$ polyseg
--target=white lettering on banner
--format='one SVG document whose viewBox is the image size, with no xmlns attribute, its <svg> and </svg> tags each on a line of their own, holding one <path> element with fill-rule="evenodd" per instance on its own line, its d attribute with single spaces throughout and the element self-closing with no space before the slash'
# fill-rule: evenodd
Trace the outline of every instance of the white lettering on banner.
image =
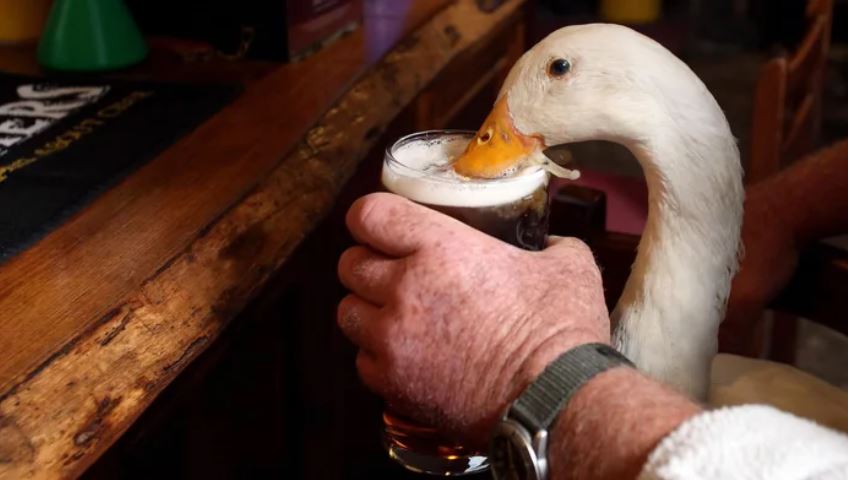
<svg viewBox="0 0 848 480">
<path fill-rule="evenodd" d="M 7 148 L 10 147 L 25 137 L 10 137 L 0 136 L 0 145 Z"/>
<path fill-rule="evenodd" d="M 39 119 L 32 121 L 30 125 L 26 127 L 22 126 L 27 122 L 21 119 L 10 119 L 0 123 L 0 134 L 17 135 L 28 137 L 41 130 L 51 123 L 47 120 Z"/>
<path fill-rule="evenodd" d="M 76 87 L 54 88 L 46 88 L 36 89 L 34 85 L 21 85 L 17 90 L 19 97 L 23 99 L 50 99 L 59 97 L 75 95 L 78 98 L 95 100 L 104 94 L 108 90 L 108 86 L 96 87 Z"/>
<path fill-rule="evenodd" d="M 109 91 L 109 86 L 52 87 L 48 85 L 24 84 L 15 89 L 19 99 L 0 106 L 0 148 L 0 159 L 6 153 L 6 149 L 50 126 L 54 122 L 83 107 L 96 101 Z"/>
<path fill-rule="evenodd" d="M 0 115 L 4 116 L 19 117 L 41 117 L 55 119 L 59 119 L 67 115 L 71 111 L 84 105 L 84 102 L 74 102 L 70 104 L 49 104 L 35 100 L 29 101 L 21 101 L 5 104 L 0 107 Z"/>
</svg>

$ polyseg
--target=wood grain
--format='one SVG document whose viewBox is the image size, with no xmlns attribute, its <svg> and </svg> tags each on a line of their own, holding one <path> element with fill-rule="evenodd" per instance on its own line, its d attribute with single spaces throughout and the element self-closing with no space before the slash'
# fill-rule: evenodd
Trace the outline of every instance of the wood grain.
<svg viewBox="0 0 848 480">
<path fill-rule="evenodd" d="M 329 47 L 320 63 L 289 65 L 262 78 L 236 103 L 102 197 L 56 232 L 0 268 L 0 389 L 0 478 L 44 478 L 76 476 L 115 440 L 176 374 L 212 341 L 231 318 L 284 261 L 333 204 L 334 198 L 386 125 L 457 55 L 484 40 L 514 18 L 523 1 L 511 0 L 491 15 L 479 12 L 473 0 L 463 0 L 443 10 L 390 51 L 370 71 L 367 57 L 380 50 L 367 50 L 363 31 Z"/>
<path fill-rule="evenodd" d="M 34 247 L 0 267 L 0 351 L 0 393 L 21 379 L 21 372 L 29 372 L 59 346 L 82 332 L 89 325 L 87 319 L 104 316 L 118 299 L 126 295 L 182 249 L 197 233 L 258 183 L 353 82 L 403 34 L 402 30 L 379 41 L 369 40 L 371 30 L 361 30 L 304 62 L 285 66 L 261 80 L 232 105 L 104 196 Z M 418 14 L 422 16 L 433 14 L 419 7 Z M 380 21 L 370 26 L 381 31 Z"/>
</svg>

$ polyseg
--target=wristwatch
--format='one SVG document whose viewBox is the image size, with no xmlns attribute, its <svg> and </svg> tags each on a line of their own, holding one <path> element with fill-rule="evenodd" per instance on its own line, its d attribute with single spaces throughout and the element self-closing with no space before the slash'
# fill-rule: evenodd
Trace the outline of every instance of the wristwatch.
<svg viewBox="0 0 848 480">
<path fill-rule="evenodd" d="M 567 351 L 550 364 L 510 407 L 506 414 L 496 427 L 491 441 L 489 461 L 494 478 L 498 480 L 546 480 L 548 475 L 547 449 L 548 445 L 548 429 L 569 400 L 583 384 L 596 375 L 617 366 L 634 366 L 627 358 L 608 345 L 593 343 L 579 346 Z"/>
</svg>

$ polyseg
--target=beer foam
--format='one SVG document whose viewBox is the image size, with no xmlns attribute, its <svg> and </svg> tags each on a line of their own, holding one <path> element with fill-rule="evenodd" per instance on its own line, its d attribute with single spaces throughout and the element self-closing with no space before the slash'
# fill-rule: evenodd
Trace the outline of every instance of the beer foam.
<svg viewBox="0 0 848 480">
<path fill-rule="evenodd" d="M 382 170 L 382 182 L 387 189 L 416 202 L 437 206 L 474 207 L 490 207 L 512 202 L 528 196 L 549 181 L 547 172 L 536 165 L 519 170 L 514 169 L 501 178 L 493 179 L 474 179 L 458 175 L 451 166 L 453 162 L 465 149 L 472 136 L 463 134 L 446 134 L 436 138 L 413 139 L 408 137 L 399 141 L 391 150 Z"/>
</svg>

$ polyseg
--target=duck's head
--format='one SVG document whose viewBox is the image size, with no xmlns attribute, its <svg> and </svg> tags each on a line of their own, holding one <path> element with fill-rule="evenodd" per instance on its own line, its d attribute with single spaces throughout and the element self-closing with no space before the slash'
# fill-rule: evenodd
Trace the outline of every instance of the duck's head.
<svg viewBox="0 0 848 480">
<path fill-rule="evenodd" d="M 616 346 L 646 372 L 703 399 L 708 383 L 710 361 L 716 350 L 716 335 L 736 264 L 743 195 L 738 148 L 721 109 L 699 78 L 678 58 L 654 41 L 623 26 L 596 24 L 563 28 L 544 39 L 521 57 L 508 75 L 494 108 L 464 154 L 453 164 L 457 172 L 470 177 L 495 178 L 524 163 L 539 163 L 556 172 L 540 153 L 545 147 L 594 140 L 612 141 L 627 147 L 642 166 L 649 192 L 649 214 L 630 278 L 611 318 L 615 326 L 614 339 Z"/>
<path fill-rule="evenodd" d="M 454 164 L 457 172 L 466 176 L 488 178 L 498 177 L 524 159 L 550 146 L 592 140 L 605 140 L 623 144 L 631 148 L 656 136 L 675 115 L 670 106 L 677 99 L 697 103 L 704 97 L 713 101 L 700 80 L 677 58 L 656 42 L 626 27 L 608 24 L 593 24 L 567 27 L 554 32 L 523 55 L 510 72 L 501 90 L 494 108 L 463 156 Z"/>
</svg>

